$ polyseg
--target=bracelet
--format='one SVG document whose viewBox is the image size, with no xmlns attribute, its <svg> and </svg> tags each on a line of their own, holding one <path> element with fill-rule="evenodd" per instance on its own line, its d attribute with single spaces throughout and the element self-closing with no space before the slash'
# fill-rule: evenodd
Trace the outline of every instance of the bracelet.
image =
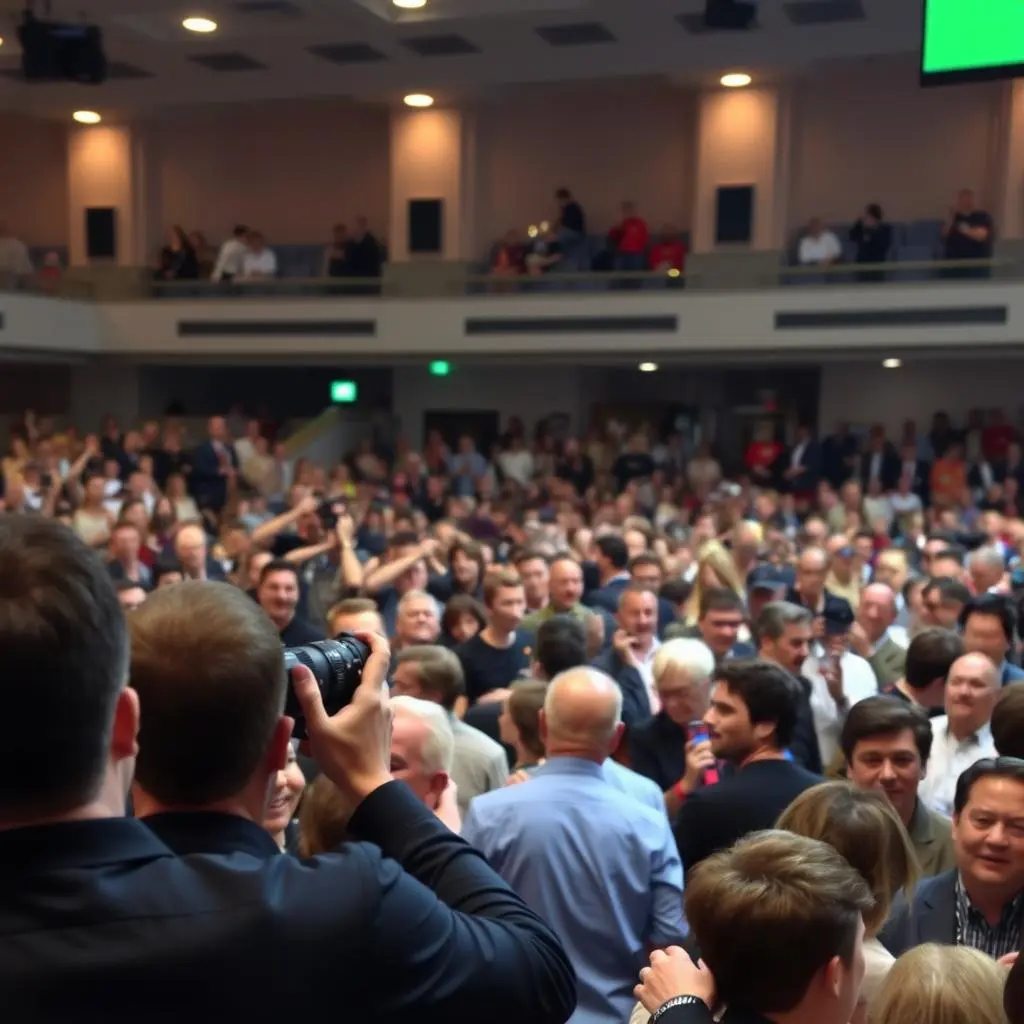
<svg viewBox="0 0 1024 1024">
<path fill-rule="evenodd" d="M 683 787 L 683 783 L 680 779 L 673 787 L 673 793 L 674 793 L 681 805 L 686 800 L 689 794 L 687 792 Z"/>
<path fill-rule="evenodd" d="M 650 1018 L 650 1024 L 655 1024 L 662 1015 L 669 1010 L 677 1006 L 700 1005 L 706 1009 L 706 1005 L 702 999 L 693 995 L 682 995 L 671 998 L 660 1006 Z"/>
</svg>

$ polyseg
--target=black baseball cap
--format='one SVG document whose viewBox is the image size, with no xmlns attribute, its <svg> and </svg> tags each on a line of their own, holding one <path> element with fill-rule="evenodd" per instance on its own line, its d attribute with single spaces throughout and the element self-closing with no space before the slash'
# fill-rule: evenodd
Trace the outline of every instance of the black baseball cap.
<svg viewBox="0 0 1024 1024">
<path fill-rule="evenodd" d="M 761 590 L 769 590 L 774 591 L 787 589 L 790 584 L 786 573 L 781 569 L 773 565 L 766 564 L 757 566 L 749 572 L 746 581 L 746 587 L 748 591 Z"/>
</svg>

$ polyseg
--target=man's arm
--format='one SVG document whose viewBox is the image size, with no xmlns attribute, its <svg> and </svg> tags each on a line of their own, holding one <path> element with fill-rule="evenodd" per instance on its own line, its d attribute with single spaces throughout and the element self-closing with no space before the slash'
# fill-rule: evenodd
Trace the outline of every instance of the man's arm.
<svg viewBox="0 0 1024 1024">
<path fill-rule="evenodd" d="M 426 557 L 431 548 L 427 546 L 437 543 L 432 541 L 425 541 L 419 547 L 409 554 L 397 559 L 382 564 L 365 576 L 363 583 L 363 590 L 369 594 L 377 593 L 389 586 L 418 561 Z"/>
<path fill-rule="evenodd" d="M 292 508 L 255 528 L 252 533 L 251 540 L 254 545 L 260 546 L 271 540 L 305 514 L 316 512 L 319 508 L 319 501 L 312 497 L 306 497 Z"/>
<path fill-rule="evenodd" d="M 654 851 L 652 859 L 652 914 L 648 944 L 653 947 L 662 947 L 682 942 L 688 931 L 683 911 L 683 873 L 681 859 L 666 817 L 660 824 L 661 838 L 660 848 Z"/>
<path fill-rule="evenodd" d="M 557 938 L 487 864 L 482 855 L 449 830 L 400 783 L 393 782 L 377 788 L 360 804 L 350 822 L 350 835 L 372 842 L 404 869 L 387 860 L 377 865 L 382 894 L 366 943 L 368 962 L 395 967 L 394 985 L 374 993 L 376 1011 L 383 1017 L 413 1011 L 420 1020 L 451 1022 L 477 1020 L 484 1011 L 490 1024 L 562 1024 L 576 1009 L 575 972 Z"/>
</svg>

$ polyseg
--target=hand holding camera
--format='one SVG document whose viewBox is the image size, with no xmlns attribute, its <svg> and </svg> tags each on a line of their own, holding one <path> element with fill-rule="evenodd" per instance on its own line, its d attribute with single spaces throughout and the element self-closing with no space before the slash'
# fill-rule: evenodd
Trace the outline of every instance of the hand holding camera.
<svg viewBox="0 0 1024 1024">
<path fill-rule="evenodd" d="M 353 809 L 374 790 L 391 780 L 390 766 L 391 718 L 388 702 L 387 678 L 390 660 L 390 649 L 386 638 L 375 634 L 362 633 L 313 647 L 329 661 L 333 658 L 339 662 L 328 673 L 315 664 L 316 676 L 304 657 L 300 662 L 295 654 L 310 654 L 311 647 L 297 649 L 290 660 L 286 657 L 291 682 L 304 721 L 297 722 L 296 733 L 307 736 L 311 753 L 327 777 L 334 783 Z M 343 662 L 330 647 L 352 647 L 349 661 Z M 369 648 L 369 656 L 360 667 L 364 646 Z"/>
</svg>

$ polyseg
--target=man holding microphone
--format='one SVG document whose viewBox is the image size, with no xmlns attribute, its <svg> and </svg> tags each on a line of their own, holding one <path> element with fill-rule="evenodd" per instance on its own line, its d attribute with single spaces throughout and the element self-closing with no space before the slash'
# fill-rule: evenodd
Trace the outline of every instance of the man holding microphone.
<svg viewBox="0 0 1024 1024">
<path fill-rule="evenodd" d="M 248 838 L 238 853 L 176 856 L 143 822 L 124 817 L 126 794 L 140 748 L 168 742 L 170 735 L 147 737 L 137 692 L 128 686 L 128 639 L 125 619 L 104 566 L 69 530 L 49 520 L 0 516 L 0 687 L 11 727 L 0 744 L 0 851 L 7 884 L 0 898 L 0 930 L 6 938 L 0 980 L 10 1018 L 49 1022 L 126 1021 L 155 1016 L 198 1023 L 314 1016 L 329 1000 L 355 1018 L 443 1022 L 480 1020 L 561 1024 L 575 1009 L 574 974 L 556 937 L 470 846 L 449 831 L 389 770 L 390 721 L 385 683 L 390 659 L 386 640 L 366 635 L 372 650 L 351 703 L 329 716 L 309 670 L 295 669 L 292 680 L 305 717 L 312 754 L 353 810 L 347 828 L 355 841 L 310 862 L 263 853 L 256 845 L 271 780 L 286 762 L 293 722 L 282 714 L 288 681 L 271 623 L 248 598 L 224 585 L 192 582 L 186 602 L 158 604 L 166 644 L 180 649 L 164 666 L 166 693 L 211 683 L 221 690 L 206 721 L 179 718 L 179 742 L 192 745 L 192 777 L 149 781 L 163 790 L 164 810 L 208 818 L 221 835 L 226 817 Z M 206 777 L 203 808 L 181 806 L 176 794 Z M 228 710 L 240 692 L 247 707 L 235 720 Z"/>
</svg>

